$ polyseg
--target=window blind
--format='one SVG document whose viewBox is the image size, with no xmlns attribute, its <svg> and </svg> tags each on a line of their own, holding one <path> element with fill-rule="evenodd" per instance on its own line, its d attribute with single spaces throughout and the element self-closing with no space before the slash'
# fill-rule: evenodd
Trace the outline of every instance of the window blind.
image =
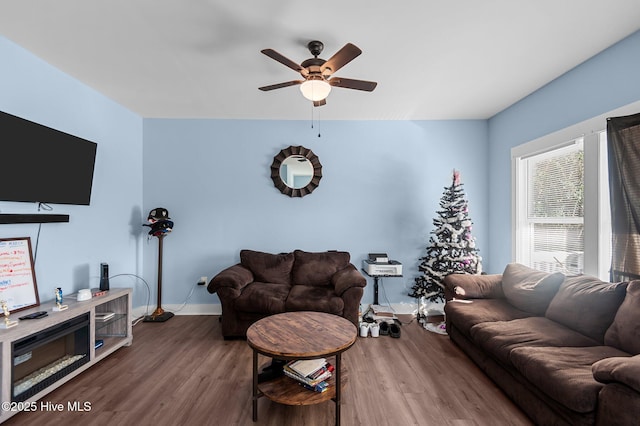
<svg viewBox="0 0 640 426">
<path fill-rule="evenodd" d="M 572 274 L 583 273 L 584 263 L 584 155 L 582 138 L 570 145 L 523 159 L 526 164 L 527 218 L 529 247 L 524 249 L 529 251 L 530 266 L 540 270 L 551 272 L 560 271 Z"/>
</svg>

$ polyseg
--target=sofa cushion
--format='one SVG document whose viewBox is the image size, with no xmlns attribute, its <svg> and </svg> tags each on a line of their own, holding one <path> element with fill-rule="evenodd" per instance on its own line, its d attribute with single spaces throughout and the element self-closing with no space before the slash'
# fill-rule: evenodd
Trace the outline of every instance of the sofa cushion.
<svg viewBox="0 0 640 426">
<path fill-rule="evenodd" d="M 329 313 L 337 315 L 342 315 L 344 307 L 344 302 L 342 298 L 336 295 L 331 287 L 300 285 L 292 286 L 285 304 L 285 307 L 288 312 L 293 311 L 317 311 Z"/>
<path fill-rule="evenodd" d="M 504 298 L 504 293 L 502 287 L 502 274 L 481 274 L 451 273 L 442 280 L 445 285 L 445 295 L 450 292 L 451 298 L 463 298 L 467 299 L 478 298 Z"/>
<path fill-rule="evenodd" d="M 235 299 L 235 310 L 240 311 L 265 314 L 273 314 L 285 312 L 285 303 L 291 287 L 286 284 L 279 284 L 259 282 L 253 282 L 244 288 L 240 296 Z"/>
<path fill-rule="evenodd" d="M 591 276 L 581 275 L 582 276 L 567 277 L 548 307 L 545 316 L 602 343 L 606 331 L 611 324 L 625 296 L 627 283 L 608 283 Z"/>
<path fill-rule="evenodd" d="M 551 274 L 533 269 L 521 264 L 516 263 L 512 263 L 507 265 L 502 275 L 502 286 L 505 297 L 512 305 L 521 310 L 543 316 L 550 302 L 555 295 L 564 279 L 564 275 L 559 272 Z"/>
<path fill-rule="evenodd" d="M 469 302 L 451 301 L 446 302 L 445 307 L 445 311 L 448 320 L 455 324 L 458 329 L 468 336 L 470 336 L 470 330 L 472 326 L 479 323 L 501 321 L 507 321 L 513 319 L 529 317 L 532 314 L 516 309 L 504 299 L 474 299 Z"/>
<path fill-rule="evenodd" d="M 601 360 L 593 364 L 592 371 L 594 378 L 601 383 L 613 383 L 618 382 L 630 387 L 637 392 L 640 392 L 640 354 L 632 357 L 625 356 L 611 357 Z"/>
<path fill-rule="evenodd" d="M 290 278 L 294 260 L 294 253 L 273 254 L 249 250 L 241 250 L 240 255 L 241 264 L 250 270 L 254 275 L 256 281 L 268 283 L 286 284 L 290 284 Z"/>
<path fill-rule="evenodd" d="M 633 281 L 628 285 L 625 297 L 614 318 L 613 322 L 606 332 L 604 339 L 605 344 L 614 346 L 627 352 L 634 355 L 640 354 L 640 281 Z"/>
<path fill-rule="evenodd" d="M 473 340 L 486 351 L 505 364 L 510 364 L 510 352 L 517 347 L 542 347 L 546 346 L 559 347 L 576 347 L 599 346 L 600 343 L 545 317 L 536 316 L 508 321 L 501 321 L 477 324 L 472 327 L 470 332 Z"/>
<path fill-rule="evenodd" d="M 295 260 L 292 272 L 292 284 L 319 286 L 329 286 L 331 283 L 331 278 L 337 271 L 346 268 L 350 261 L 350 254 L 347 252 L 331 251 L 314 253 L 298 250 L 294 250 Z"/>
<path fill-rule="evenodd" d="M 592 347 L 522 347 L 513 349 L 510 358 L 513 365 L 523 376 L 541 391 L 570 410 L 581 413 L 589 413 L 596 409 L 598 398 L 598 394 L 603 385 L 594 379 L 591 366 L 595 362 L 610 357 L 622 356 L 624 353 L 614 348 L 606 346 L 596 346 Z"/>
</svg>

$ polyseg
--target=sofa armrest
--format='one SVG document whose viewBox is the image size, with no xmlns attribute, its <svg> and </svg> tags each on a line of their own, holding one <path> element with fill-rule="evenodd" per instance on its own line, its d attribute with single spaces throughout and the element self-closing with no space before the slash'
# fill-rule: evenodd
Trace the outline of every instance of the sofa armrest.
<svg viewBox="0 0 640 426">
<path fill-rule="evenodd" d="M 450 274 L 444 278 L 445 292 L 445 299 L 448 301 L 454 298 L 461 299 L 486 298 L 504 298 L 504 294 L 502 288 L 502 274 L 479 275 L 471 274 Z"/>
<path fill-rule="evenodd" d="M 247 268 L 240 264 L 236 264 L 223 270 L 215 276 L 208 284 L 207 289 L 210 293 L 214 293 L 218 292 L 222 289 L 228 290 L 231 294 L 236 293 L 239 295 L 241 291 L 245 286 L 254 281 L 253 273 Z"/>
<path fill-rule="evenodd" d="M 347 290 L 353 287 L 366 287 L 366 280 L 362 274 L 357 269 L 351 262 L 346 268 L 338 271 L 332 276 L 331 281 L 332 284 L 336 293 L 340 296 Z"/>
<path fill-rule="evenodd" d="M 621 383 L 633 389 L 637 392 L 640 392 L 640 355 L 628 357 L 611 357 L 595 362 L 592 366 L 592 372 L 595 379 L 602 383 L 611 383 L 616 382 Z"/>
</svg>

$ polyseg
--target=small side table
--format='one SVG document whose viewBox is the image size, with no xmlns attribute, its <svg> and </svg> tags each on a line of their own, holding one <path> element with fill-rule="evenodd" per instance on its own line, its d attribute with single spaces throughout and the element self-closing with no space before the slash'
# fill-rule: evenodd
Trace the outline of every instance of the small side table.
<svg viewBox="0 0 640 426">
<path fill-rule="evenodd" d="M 378 296 L 378 288 L 379 280 L 380 280 L 384 277 L 403 277 L 403 275 L 391 275 L 387 274 L 377 275 L 369 275 L 365 269 L 361 269 L 366 275 L 373 278 L 374 280 L 374 298 L 373 305 L 379 305 Z"/>
<path fill-rule="evenodd" d="M 252 394 L 253 412 L 252 420 L 256 423 L 258 415 L 258 398 L 264 396 L 275 402 L 290 405 L 303 405 L 316 404 L 331 399 L 335 402 L 335 425 L 340 426 L 341 397 L 342 389 L 346 382 L 346 371 L 341 364 L 341 354 L 355 344 L 358 332 L 356 326 L 345 318 L 325 313 L 302 311 L 277 314 L 261 319 L 250 326 L 247 331 L 247 344 L 253 349 L 253 390 Z M 334 376 L 329 380 L 330 386 L 328 390 L 322 393 L 307 390 L 297 384 L 294 380 L 284 376 L 268 382 L 258 384 L 258 354 L 282 360 L 307 359 L 335 356 L 335 365 Z"/>
</svg>

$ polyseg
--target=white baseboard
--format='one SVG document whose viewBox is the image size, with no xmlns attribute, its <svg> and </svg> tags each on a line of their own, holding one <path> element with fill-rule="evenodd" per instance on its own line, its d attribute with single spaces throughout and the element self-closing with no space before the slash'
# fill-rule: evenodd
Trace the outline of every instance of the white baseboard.
<svg viewBox="0 0 640 426">
<path fill-rule="evenodd" d="M 222 315 L 222 308 L 220 304 L 190 304 L 183 307 L 180 303 L 175 305 L 163 305 L 162 307 L 165 311 L 174 313 L 176 315 Z M 149 308 L 148 312 L 145 306 L 135 307 L 132 313 L 134 318 L 138 318 L 150 314 L 155 310 L 155 306 Z"/>
<path fill-rule="evenodd" d="M 190 304 L 183 307 L 181 304 L 162 305 L 162 308 L 166 311 L 174 313 L 176 315 L 222 315 L 222 309 L 221 304 Z M 391 306 L 393 310 L 396 314 L 416 314 L 418 307 L 416 303 L 392 303 Z M 150 306 L 148 313 L 145 306 L 140 307 L 133 308 L 133 317 L 138 318 L 142 316 L 150 314 L 155 310 L 155 306 Z M 368 308 L 369 304 L 363 304 L 362 306 L 365 311 Z"/>
<path fill-rule="evenodd" d="M 392 309 L 395 314 L 411 314 L 415 315 L 419 306 L 415 303 L 407 303 L 401 302 L 403 303 L 392 303 L 391 306 Z M 362 304 L 363 312 L 366 311 L 371 304 Z M 389 304 L 381 304 L 378 306 L 389 306 Z"/>
</svg>

